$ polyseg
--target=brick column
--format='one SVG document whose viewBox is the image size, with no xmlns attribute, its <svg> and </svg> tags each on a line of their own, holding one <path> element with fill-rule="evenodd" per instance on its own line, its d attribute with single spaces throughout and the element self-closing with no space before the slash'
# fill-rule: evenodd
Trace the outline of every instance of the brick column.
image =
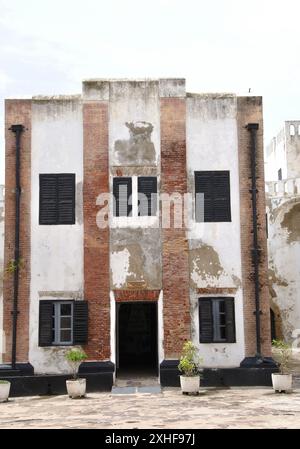
<svg viewBox="0 0 300 449">
<path fill-rule="evenodd" d="M 163 303 L 164 325 L 164 347 L 166 359 L 177 359 L 181 351 L 184 342 L 190 338 L 190 316 L 189 283 L 188 244 L 185 227 L 178 229 L 171 228 L 162 230 L 162 254 L 163 276 Z M 187 190 L 186 145 L 186 103 L 185 98 L 161 98 L 161 192 L 170 194 L 177 192 L 183 195 Z"/>
<path fill-rule="evenodd" d="M 96 217 L 100 207 L 96 205 L 96 200 L 99 194 L 109 192 L 108 161 L 108 101 L 92 101 L 83 103 L 84 166 L 83 206 L 84 212 L 84 297 L 89 303 L 89 335 L 88 344 L 85 349 L 90 360 L 108 360 L 110 356 L 110 299 L 109 294 L 110 290 L 109 279 L 109 229 L 98 229 L 96 222 Z"/>
<path fill-rule="evenodd" d="M 262 313 L 261 318 L 261 348 L 263 356 L 267 357 L 271 356 L 270 327 L 270 308 L 268 282 L 268 267 L 267 250 L 265 194 L 264 169 L 263 138 L 262 97 L 240 97 L 237 99 L 238 111 L 238 132 L 239 154 L 240 197 L 241 231 L 241 248 L 244 310 L 245 345 L 245 353 L 246 357 L 255 357 L 256 351 L 255 293 L 254 280 L 254 271 L 251 252 L 253 245 L 253 233 L 251 193 L 251 138 L 250 133 L 245 127 L 250 123 L 256 123 L 260 126 L 257 132 L 257 151 L 256 155 L 257 191 L 258 244 L 261 250 L 261 254 L 259 266 L 260 308 Z"/>
<path fill-rule="evenodd" d="M 20 183 L 21 187 L 20 210 L 20 266 L 19 279 L 18 308 L 16 362 L 21 363 L 28 362 L 29 338 L 29 312 L 30 290 L 30 250 L 31 210 L 31 100 L 5 100 L 5 142 L 6 146 L 5 155 L 5 235 L 4 258 L 4 271 L 14 259 L 15 233 L 15 198 L 16 192 L 15 188 L 16 136 L 9 128 L 13 125 L 23 125 L 25 129 L 21 136 L 20 165 Z M 14 291 L 13 284 L 14 273 L 4 272 L 4 293 L 3 324 L 6 343 L 5 347 L 4 362 L 11 363 L 12 338 L 12 316 Z"/>
</svg>

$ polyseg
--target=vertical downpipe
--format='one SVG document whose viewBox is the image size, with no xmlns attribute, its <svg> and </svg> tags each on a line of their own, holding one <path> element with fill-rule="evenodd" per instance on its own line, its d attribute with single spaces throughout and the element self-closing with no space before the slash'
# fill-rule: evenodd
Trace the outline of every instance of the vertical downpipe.
<svg viewBox="0 0 300 449">
<path fill-rule="evenodd" d="M 257 204 L 256 167 L 256 152 L 257 136 L 257 132 L 259 125 L 255 123 L 251 123 L 246 126 L 247 130 L 250 132 L 251 146 L 251 188 L 250 192 L 252 196 L 252 210 L 253 232 L 253 239 L 252 260 L 254 268 L 255 303 L 256 329 L 256 356 L 258 359 L 262 359 L 261 348 L 261 322 L 260 318 L 261 314 L 260 307 L 260 298 L 259 275 L 260 250 L 258 242 Z"/>
<path fill-rule="evenodd" d="M 10 129 L 15 135 L 16 143 L 16 151 L 15 178 L 16 182 L 15 187 L 15 240 L 14 261 L 15 265 L 14 276 L 14 286 L 13 309 L 12 314 L 13 318 L 12 325 L 12 348 L 11 361 L 12 369 L 16 369 L 17 335 L 18 303 L 19 277 L 20 246 L 20 199 L 21 195 L 20 176 L 20 147 L 21 135 L 24 130 L 24 125 L 12 125 Z"/>
</svg>

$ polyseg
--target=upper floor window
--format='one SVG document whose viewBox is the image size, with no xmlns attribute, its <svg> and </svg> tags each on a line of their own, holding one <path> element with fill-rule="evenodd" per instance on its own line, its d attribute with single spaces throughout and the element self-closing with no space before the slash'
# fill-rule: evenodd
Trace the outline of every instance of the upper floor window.
<svg viewBox="0 0 300 449">
<path fill-rule="evenodd" d="M 278 171 L 278 180 L 282 180 L 282 170 L 281 167 Z"/>
<path fill-rule="evenodd" d="M 123 216 L 128 217 L 133 215 L 144 216 L 155 216 L 157 212 L 157 177 L 145 176 L 132 179 L 131 177 L 114 177 L 113 182 L 114 210 L 114 216 L 119 217 Z"/>
<path fill-rule="evenodd" d="M 75 174 L 40 174 L 39 181 L 40 179 L 39 215 L 39 225 L 52 225 L 75 224 Z"/>
<path fill-rule="evenodd" d="M 235 329 L 234 298 L 223 297 L 221 298 L 203 298 L 199 299 L 199 313 L 200 335 L 200 343 L 232 343 L 236 342 Z"/>
<path fill-rule="evenodd" d="M 231 222 L 230 188 L 230 171 L 197 171 L 195 174 L 195 217 L 197 222 Z"/>
</svg>

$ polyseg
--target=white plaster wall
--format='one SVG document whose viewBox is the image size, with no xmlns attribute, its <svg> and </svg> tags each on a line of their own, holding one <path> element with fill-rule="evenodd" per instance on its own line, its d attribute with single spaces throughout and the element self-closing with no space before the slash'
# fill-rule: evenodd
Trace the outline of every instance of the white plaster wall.
<svg viewBox="0 0 300 449">
<path fill-rule="evenodd" d="M 0 188 L 0 365 L 3 359 L 4 343 L 3 322 L 3 287 L 4 265 L 4 186 L 1 185 Z"/>
<path fill-rule="evenodd" d="M 191 277 L 197 288 L 207 288 L 207 286 L 219 288 L 236 288 L 236 294 L 227 296 L 235 296 L 236 333 L 237 343 L 232 344 L 199 344 L 198 299 L 200 295 L 196 295 L 196 290 L 191 291 L 192 332 L 194 343 L 198 345 L 204 360 L 204 365 L 208 367 L 238 366 L 244 357 L 244 340 L 243 299 L 241 285 L 242 276 L 241 271 L 240 220 L 239 177 L 237 128 L 236 115 L 236 97 L 232 95 L 223 95 L 195 95 L 187 97 L 187 164 L 190 190 L 193 194 L 193 199 L 188 212 L 188 234 L 190 249 L 199 248 L 202 244 L 213 248 L 218 255 L 222 269 L 218 276 L 203 278 L 198 276 L 192 265 Z M 194 173 L 198 170 L 230 170 L 231 209 L 232 221 L 228 223 L 196 223 L 194 219 Z"/>
<path fill-rule="evenodd" d="M 151 138 L 155 148 L 156 160 L 156 164 L 159 164 L 160 144 L 160 113 L 159 90 L 159 81 L 144 81 L 136 82 L 128 81 L 110 82 L 110 89 L 109 116 L 109 140 L 110 162 L 110 166 L 119 165 L 119 161 L 114 151 L 115 141 L 129 138 L 129 131 L 125 124 L 127 122 L 140 122 L 142 121 L 151 123 L 153 127 Z"/>
<path fill-rule="evenodd" d="M 58 347 L 52 348 L 38 348 L 38 335 L 39 299 L 82 299 L 83 283 L 83 237 L 82 204 L 83 160 L 83 141 L 82 108 L 80 100 L 76 98 L 68 98 L 54 101 L 50 98 L 32 102 L 32 165 L 31 172 L 32 180 L 31 195 L 32 199 L 31 212 L 31 278 L 30 301 L 30 338 L 29 361 L 34 367 L 36 373 L 51 373 L 68 372 L 70 368 L 64 358 L 65 348 Z M 39 177 L 40 173 L 76 173 L 76 225 L 39 225 Z"/>
<path fill-rule="evenodd" d="M 284 219 L 285 214 L 290 211 L 295 204 L 300 203 L 300 197 L 292 199 L 276 198 L 268 199 L 269 207 L 267 208 L 268 216 L 268 246 L 269 270 L 269 281 L 273 291 L 272 298 L 273 302 L 279 307 L 282 321 L 283 333 L 285 340 L 292 341 L 292 333 L 298 328 L 300 336 L 300 267 L 299 263 L 300 259 L 300 236 L 295 241 L 290 241 L 288 229 L 281 224 Z"/>
</svg>

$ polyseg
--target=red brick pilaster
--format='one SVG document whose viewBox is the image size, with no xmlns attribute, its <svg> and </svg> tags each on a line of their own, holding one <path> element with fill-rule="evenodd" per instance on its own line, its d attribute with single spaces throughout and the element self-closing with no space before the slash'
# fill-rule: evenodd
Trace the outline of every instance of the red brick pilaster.
<svg viewBox="0 0 300 449">
<path fill-rule="evenodd" d="M 188 243 L 185 228 L 177 229 L 171 228 L 162 230 L 162 253 L 163 275 L 164 345 L 166 359 L 178 358 L 185 340 L 190 339 L 190 312 L 189 289 Z M 187 190 L 186 147 L 186 101 L 182 98 L 161 98 L 161 193 L 171 193 L 178 192 L 183 195 Z"/>
<path fill-rule="evenodd" d="M 250 132 L 245 128 L 248 123 L 259 123 L 259 128 L 257 134 L 257 185 L 258 241 L 261 251 L 261 258 L 259 266 L 261 317 L 261 336 L 262 354 L 265 356 L 271 356 L 270 327 L 270 311 L 269 294 L 267 273 L 268 269 L 266 227 L 265 212 L 264 158 L 263 151 L 263 132 L 262 101 L 261 97 L 238 97 L 238 134 L 239 156 L 240 200 L 241 234 L 241 249 L 243 288 L 244 310 L 245 344 L 245 357 L 252 357 L 256 355 L 256 327 L 254 311 L 255 311 L 255 297 L 252 258 L 251 251 L 253 244 L 253 236 L 252 232 L 253 226 L 252 220 L 251 185 L 251 147 Z"/>
<path fill-rule="evenodd" d="M 15 134 L 8 129 L 13 125 L 23 125 L 25 129 L 21 136 L 20 167 L 21 198 L 20 203 L 20 264 L 19 281 L 17 335 L 17 349 L 16 356 L 17 362 L 28 362 L 29 336 L 29 313 L 30 291 L 30 231 L 31 221 L 30 217 L 31 211 L 31 100 L 5 100 L 5 142 L 6 146 L 5 159 L 5 238 L 4 261 L 4 270 L 14 259 L 15 231 L 15 187 L 16 139 Z M 4 303 L 3 318 L 6 347 L 5 346 L 4 362 L 11 363 L 12 335 L 12 316 L 14 291 L 13 286 L 13 273 L 4 272 Z"/>
<path fill-rule="evenodd" d="M 110 299 L 109 294 L 110 290 L 109 279 L 109 229 L 98 229 L 96 222 L 96 217 L 100 207 L 96 205 L 96 200 L 99 194 L 109 192 L 108 159 L 108 103 L 103 101 L 84 102 L 83 109 L 84 159 L 84 185 L 83 189 L 84 219 L 84 297 L 89 303 L 89 340 L 85 349 L 90 360 L 106 360 L 110 358 Z"/>
</svg>

